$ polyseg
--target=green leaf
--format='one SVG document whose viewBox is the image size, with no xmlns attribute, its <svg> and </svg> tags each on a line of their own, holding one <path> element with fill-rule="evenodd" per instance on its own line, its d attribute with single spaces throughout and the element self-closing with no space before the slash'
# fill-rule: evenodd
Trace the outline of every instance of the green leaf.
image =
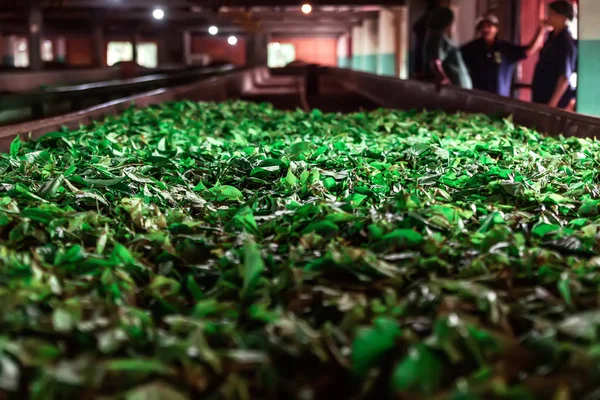
<svg viewBox="0 0 600 400">
<path fill-rule="evenodd" d="M 247 239 L 244 244 L 243 249 L 244 260 L 243 267 L 243 283 L 242 298 L 247 300 L 252 297 L 257 287 L 262 274 L 265 269 L 265 266 L 259 247 L 254 241 Z"/>
<path fill-rule="evenodd" d="M 537 224 L 532 230 L 532 234 L 539 237 L 543 237 L 550 233 L 560 230 L 560 226 L 549 224 Z"/>
<path fill-rule="evenodd" d="M 106 370 L 113 372 L 131 372 L 145 374 L 157 374 L 162 375 L 171 374 L 172 372 L 169 368 L 159 361 L 150 359 L 114 359 L 106 362 L 105 366 Z"/>
<path fill-rule="evenodd" d="M 10 155 L 14 157 L 18 155 L 19 150 L 21 146 L 20 136 L 18 134 L 11 143 L 9 151 L 10 151 Z"/>
<path fill-rule="evenodd" d="M 426 396 L 431 395 L 437 391 L 441 386 L 444 375 L 444 366 L 442 362 L 426 345 L 419 344 L 410 348 L 406 357 L 395 367 L 392 378 L 392 383 L 395 390 L 405 392 L 414 392 Z"/>
<path fill-rule="evenodd" d="M 598 206 L 600 205 L 600 200 L 591 200 L 593 201 L 588 201 L 582 204 L 579 209 L 578 212 L 579 216 L 584 217 L 593 217 L 599 215 L 600 213 Z"/>
<path fill-rule="evenodd" d="M 423 236 L 419 233 L 411 229 L 397 229 L 383 236 L 383 240 L 385 240 L 399 245 L 405 247 L 414 247 L 420 245 L 424 240 Z"/>
<path fill-rule="evenodd" d="M 197 301 L 201 300 L 204 296 L 204 293 L 200 286 L 196 283 L 195 279 L 190 275 L 188 275 L 186 283 L 186 287 L 187 289 L 191 294 L 194 300 Z"/>
<path fill-rule="evenodd" d="M 401 331 L 396 321 L 382 317 L 375 320 L 373 327 L 359 328 L 352 346 L 352 368 L 355 373 L 361 376 L 366 375 L 369 369 L 376 365 L 385 354 L 394 347 L 396 339 L 400 336 Z"/>
<path fill-rule="evenodd" d="M 285 178 L 284 179 L 285 182 L 288 186 L 293 187 L 297 185 L 298 180 L 291 170 L 291 168 L 288 168 L 288 171 Z"/>
<path fill-rule="evenodd" d="M 217 201 L 234 201 L 243 199 L 243 193 L 236 188 L 232 186 L 226 185 L 218 186 L 213 188 L 209 190 L 212 200 Z"/>
</svg>

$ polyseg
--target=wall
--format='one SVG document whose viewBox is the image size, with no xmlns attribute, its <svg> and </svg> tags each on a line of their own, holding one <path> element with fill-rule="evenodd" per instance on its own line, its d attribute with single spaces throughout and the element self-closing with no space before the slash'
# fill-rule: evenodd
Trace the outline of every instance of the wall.
<svg viewBox="0 0 600 400">
<path fill-rule="evenodd" d="M 597 73 L 600 69 L 600 26 L 598 23 L 600 16 L 600 1 L 596 0 L 580 0 L 579 27 L 580 36 L 579 41 L 578 89 L 577 97 L 577 111 L 583 113 L 596 116 L 600 116 L 600 97 L 598 94 L 598 88 L 600 88 L 600 75 Z"/>
<path fill-rule="evenodd" d="M 364 59 L 362 63 L 363 65 L 363 70 L 366 72 L 377 73 L 378 49 L 378 20 L 374 19 L 368 19 L 363 22 L 362 49 Z"/>
<path fill-rule="evenodd" d="M 85 37 L 67 37 L 66 42 L 67 51 L 66 58 L 67 65 L 81 67 L 88 66 L 92 66 L 92 47 L 91 38 Z"/>
<path fill-rule="evenodd" d="M 227 37 L 221 36 L 216 37 L 198 36 L 192 36 L 192 53 L 199 53 L 208 54 L 211 58 L 212 61 L 226 61 L 238 65 L 245 65 L 246 61 L 246 42 L 245 38 L 238 37 L 238 43 L 234 46 L 229 45 L 227 42 Z"/>
<path fill-rule="evenodd" d="M 296 60 L 310 63 L 314 63 L 326 66 L 335 66 L 338 64 L 337 55 L 337 47 L 338 43 L 336 38 L 328 38 L 324 37 L 318 38 L 292 37 L 278 36 L 270 41 L 277 42 L 284 44 L 290 44 L 294 45 L 296 53 Z"/>
<path fill-rule="evenodd" d="M 462 45 L 471 41 L 475 38 L 475 23 L 477 16 L 478 0 L 454 0 L 451 8 L 455 11 L 456 17 L 456 35 L 455 39 L 457 43 Z"/>
<path fill-rule="evenodd" d="M 337 66 L 341 68 L 347 68 L 351 67 L 351 61 L 352 63 L 350 52 L 351 51 L 350 34 L 344 34 L 338 38 L 337 45 Z"/>
<path fill-rule="evenodd" d="M 352 43 L 353 49 L 352 68 L 358 70 L 373 73 L 377 73 L 378 55 L 379 54 L 378 45 L 379 38 L 378 19 L 368 19 L 363 21 L 361 25 L 352 29 Z"/>
<path fill-rule="evenodd" d="M 384 10 L 379 13 L 378 27 L 377 72 L 378 74 L 383 75 L 396 76 L 396 36 L 397 30 L 395 26 L 395 16 L 393 12 L 388 10 Z"/>
<path fill-rule="evenodd" d="M 363 25 L 353 26 L 351 33 L 351 45 L 352 51 L 351 68 L 357 70 L 362 70 L 363 68 L 362 61 L 363 63 L 363 54 L 362 43 Z"/>
</svg>

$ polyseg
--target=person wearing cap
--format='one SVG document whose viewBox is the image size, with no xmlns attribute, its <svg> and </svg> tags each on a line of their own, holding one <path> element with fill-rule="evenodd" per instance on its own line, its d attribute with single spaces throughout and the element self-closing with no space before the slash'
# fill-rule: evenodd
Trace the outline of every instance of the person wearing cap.
<svg viewBox="0 0 600 400">
<path fill-rule="evenodd" d="M 539 29 L 533 40 L 526 46 L 517 45 L 498 38 L 499 24 L 498 18 L 492 14 L 485 14 L 476 21 L 476 28 L 479 38 L 465 45 L 461 49 L 466 64 L 473 80 L 473 88 L 493 93 L 510 98 L 514 72 L 518 62 L 527 58 L 539 51 L 543 44 L 544 34 L 546 30 L 543 26 Z"/>
<path fill-rule="evenodd" d="M 575 15 L 574 7 L 569 1 L 559 0 L 549 4 L 549 16 L 545 22 L 552 31 L 540 53 L 540 57 L 535 69 L 532 87 L 532 100 L 536 103 L 546 104 L 552 107 L 567 108 L 575 99 L 575 90 L 571 87 L 570 78 L 576 70 L 577 54 L 577 48 L 574 40 L 568 28 L 569 22 L 573 20 Z"/>
<path fill-rule="evenodd" d="M 455 16 L 452 10 L 448 8 L 438 8 L 431 15 L 428 27 L 428 35 L 425 42 L 423 57 L 423 65 L 425 68 L 425 79 L 435 81 L 438 86 L 452 84 L 467 89 L 472 89 L 472 81 L 462 56 L 460 48 L 455 44 L 452 38 L 455 27 Z"/>
</svg>

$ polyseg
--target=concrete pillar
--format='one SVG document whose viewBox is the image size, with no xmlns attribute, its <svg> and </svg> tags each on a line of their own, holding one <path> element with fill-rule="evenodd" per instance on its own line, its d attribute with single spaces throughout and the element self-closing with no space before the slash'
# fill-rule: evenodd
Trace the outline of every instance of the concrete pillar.
<svg viewBox="0 0 600 400">
<path fill-rule="evenodd" d="M 381 75 L 396 76 L 396 70 L 397 56 L 396 47 L 396 42 L 400 39 L 397 35 L 397 30 L 395 24 L 395 17 L 394 12 L 386 9 L 379 12 L 378 23 L 378 36 L 377 59 L 377 74 Z"/>
<path fill-rule="evenodd" d="M 28 16 L 28 39 L 29 63 L 31 70 L 38 71 L 43 69 L 43 65 L 41 56 L 42 34 L 43 23 L 42 10 L 39 8 L 30 8 Z"/>
<path fill-rule="evenodd" d="M 402 79 L 408 79 L 410 66 L 409 62 L 410 44 L 410 40 L 408 19 L 409 15 L 408 11 L 408 7 L 398 7 L 395 12 L 396 42 L 397 61 L 396 68 L 396 75 Z"/>
<path fill-rule="evenodd" d="M 139 34 L 137 33 L 135 33 L 132 38 L 131 43 L 132 41 L 132 52 L 133 50 L 132 56 L 132 60 L 133 62 L 138 63 L 138 50 L 139 38 Z"/>
<path fill-rule="evenodd" d="M 338 38 L 337 47 L 337 63 L 338 67 L 343 68 L 351 68 L 350 45 L 351 37 L 350 33 L 346 33 Z"/>
<path fill-rule="evenodd" d="M 17 39 L 15 35 L 11 35 L 2 37 L 2 65 L 10 67 L 15 67 L 15 61 L 17 50 Z"/>
<path fill-rule="evenodd" d="M 351 68 L 355 70 L 363 70 L 363 62 L 362 43 L 363 29 L 362 25 L 352 26 L 351 36 L 352 56 L 351 64 Z"/>
<path fill-rule="evenodd" d="M 377 73 L 378 49 L 378 24 L 376 19 L 368 19 L 363 22 L 362 48 L 363 66 L 364 72 Z"/>
<path fill-rule="evenodd" d="M 60 63 L 66 63 L 66 38 L 64 37 L 58 37 L 55 41 L 55 60 Z"/>
<path fill-rule="evenodd" d="M 183 50 L 183 54 L 184 64 L 188 66 L 192 64 L 192 36 L 191 32 L 185 30 L 182 34 Z"/>
<path fill-rule="evenodd" d="M 92 31 L 92 65 L 99 68 L 104 66 L 105 53 L 104 34 L 104 30 L 102 25 L 98 22 L 93 24 Z"/>
<path fill-rule="evenodd" d="M 246 66 L 258 66 L 267 65 L 268 61 L 268 39 L 266 34 L 262 33 L 253 33 L 248 36 L 246 42 Z"/>
</svg>

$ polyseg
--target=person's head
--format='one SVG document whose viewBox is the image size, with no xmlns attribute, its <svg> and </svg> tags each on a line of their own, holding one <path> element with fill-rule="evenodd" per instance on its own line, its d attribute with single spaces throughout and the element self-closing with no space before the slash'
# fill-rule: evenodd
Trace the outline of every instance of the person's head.
<svg viewBox="0 0 600 400">
<path fill-rule="evenodd" d="M 440 7 L 433 11 L 430 17 L 428 25 L 429 32 L 435 34 L 440 34 L 444 33 L 450 36 L 452 35 L 454 29 L 454 25 L 455 17 L 454 13 L 450 8 Z"/>
<path fill-rule="evenodd" d="M 498 33 L 499 27 L 499 20 L 495 15 L 491 14 L 486 14 L 478 19 L 476 25 L 476 30 L 479 36 L 483 38 L 488 41 L 494 41 Z"/>
<path fill-rule="evenodd" d="M 548 18 L 546 21 L 547 24 L 555 30 L 562 30 L 567 26 L 569 22 L 573 20 L 575 16 L 575 11 L 573 5 L 569 1 L 563 0 L 557 0 L 549 5 L 549 11 Z"/>
<path fill-rule="evenodd" d="M 428 0 L 427 4 L 427 8 L 431 10 L 441 7 L 449 7 L 451 3 L 451 0 Z"/>
</svg>

